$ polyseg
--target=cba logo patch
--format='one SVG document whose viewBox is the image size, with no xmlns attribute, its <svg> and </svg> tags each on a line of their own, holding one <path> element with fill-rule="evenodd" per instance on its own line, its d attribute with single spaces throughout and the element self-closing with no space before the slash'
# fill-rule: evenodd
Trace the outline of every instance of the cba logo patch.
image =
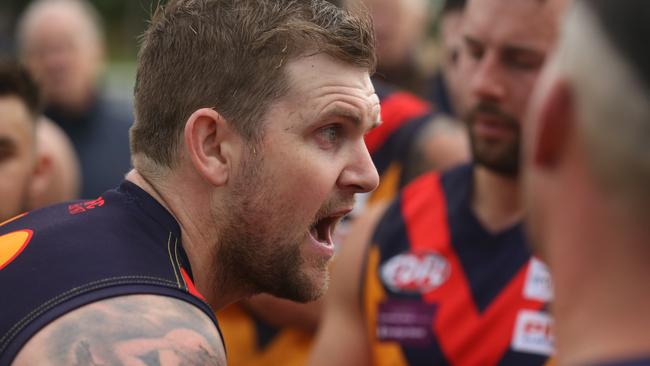
<svg viewBox="0 0 650 366">
<path fill-rule="evenodd" d="M 426 293 L 437 288 L 447 280 L 451 271 L 450 266 L 445 258 L 437 254 L 431 253 L 424 253 L 420 254 L 410 253 L 405 253 L 392 258 L 381 267 L 381 277 L 383 281 L 393 292 L 399 292 Z"/>
<path fill-rule="evenodd" d="M 0 236 L 0 270 L 1 270 L 14 260 L 25 248 L 31 239 L 33 234 L 32 230 L 20 230 Z"/>
<path fill-rule="evenodd" d="M 513 349 L 521 352 L 538 354 L 546 356 L 551 356 L 554 352 L 554 338 L 552 332 L 553 321 L 550 315 L 541 311 L 521 310 L 518 314 L 513 335 L 512 344 Z"/>
</svg>

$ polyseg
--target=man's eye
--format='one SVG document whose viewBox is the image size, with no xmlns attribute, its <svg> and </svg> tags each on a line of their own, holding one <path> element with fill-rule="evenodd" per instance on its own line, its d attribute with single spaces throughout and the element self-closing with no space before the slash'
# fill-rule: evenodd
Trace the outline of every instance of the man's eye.
<svg viewBox="0 0 650 366">
<path fill-rule="evenodd" d="M 483 57 L 484 51 L 484 49 L 480 46 L 476 44 L 471 43 L 467 43 L 465 49 L 470 58 L 474 60 L 479 60 Z"/>
<path fill-rule="evenodd" d="M 505 62 L 511 67 L 515 69 L 535 71 L 541 68 L 545 60 L 541 57 L 516 56 L 511 56 L 506 58 Z"/>
<path fill-rule="evenodd" d="M 2 162 L 12 157 L 16 152 L 14 148 L 10 146 L 5 146 L 0 144 L 0 162 Z"/>
<path fill-rule="evenodd" d="M 332 145 L 336 145 L 341 137 L 342 131 L 342 126 L 338 125 L 330 125 L 320 129 L 318 132 L 319 143 L 329 146 Z"/>
</svg>

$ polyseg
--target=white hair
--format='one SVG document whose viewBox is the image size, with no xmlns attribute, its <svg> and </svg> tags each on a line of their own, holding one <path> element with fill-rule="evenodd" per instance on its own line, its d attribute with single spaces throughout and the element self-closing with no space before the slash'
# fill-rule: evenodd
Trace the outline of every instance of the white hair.
<svg viewBox="0 0 650 366">
<path fill-rule="evenodd" d="M 626 206 L 632 205 L 648 216 L 650 205 L 650 92 L 647 85 L 643 84 L 633 68 L 610 41 L 610 37 L 605 33 L 592 11 L 583 2 L 578 2 L 566 19 L 554 61 L 554 65 L 571 86 L 575 100 L 580 121 L 578 132 L 585 142 L 593 174 L 603 187 L 625 202 Z"/>
</svg>

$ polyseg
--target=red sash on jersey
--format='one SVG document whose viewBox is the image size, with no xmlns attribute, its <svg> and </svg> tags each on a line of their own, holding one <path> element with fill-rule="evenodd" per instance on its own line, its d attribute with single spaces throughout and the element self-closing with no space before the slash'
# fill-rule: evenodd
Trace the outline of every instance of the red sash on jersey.
<svg viewBox="0 0 650 366">
<path fill-rule="evenodd" d="M 480 313 L 473 299 L 469 283 L 465 275 L 460 261 L 451 244 L 446 208 L 446 201 L 438 174 L 430 174 L 419 179 L 404 190 L 402 202 L 402 210 L 412 251 L 416 253 L 434 252 L 448 259 L 451 270 L 448 279 L 439 287 L 423 294 L 423 299 L 428 303 L 438 303 L 438 310 L 432 326 L 442 350 L 448 360 L 455 365 L 496 365 L 510 347 L 517 314 L 520 309 L 539 310 L 545 305 L 540 301 L 525 299 L 522 295 L 526 274 L 530 262 L 523 267 L 487 308 L 484 312 Z"/>
</svg>

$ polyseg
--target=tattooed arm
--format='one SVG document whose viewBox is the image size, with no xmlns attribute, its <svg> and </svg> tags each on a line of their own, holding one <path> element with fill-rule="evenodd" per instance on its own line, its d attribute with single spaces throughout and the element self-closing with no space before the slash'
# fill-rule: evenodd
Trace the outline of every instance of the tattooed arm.
<svg viewBox="0 0 650 366">
<path fill-rule="evenodd" d="M 135 366 L 226 365 L 225 353 L 219 333 L 209 318 L 194 306 L 181 300 L 162 296 L 150 295 L 130 295 L 103 300 L 82 307 L 62 316 L 38 332 L 23 348 L 14 362 L 14 366 L 39 365 L 49 366 L 62 365 L 89 366 Z"/>
</svg>

